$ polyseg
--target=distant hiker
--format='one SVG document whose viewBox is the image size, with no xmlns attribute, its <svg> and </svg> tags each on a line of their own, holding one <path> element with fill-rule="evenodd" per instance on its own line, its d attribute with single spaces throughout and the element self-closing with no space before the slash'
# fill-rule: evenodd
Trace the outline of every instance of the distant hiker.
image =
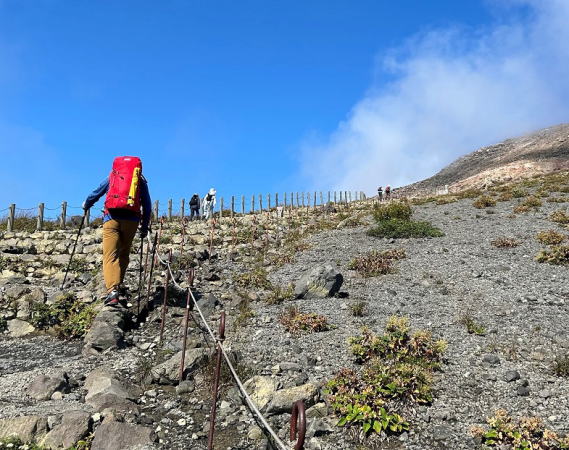
<svg viewBox="0 0 569 450">
<path fill-rule="evenodd" d="M 388 184 L 385 188 L 385 198 L 386 200 L 390 200 L 391 190 L 390 186 Z"/>
<path fill-rule="evenodd" d="M 190 220 L 193 221 L 194 219 L 194 215 L 196 220 L 199 220 L 200 216 L 200 198 L 198 194 L 194 193 L 189 203 L 191 212 L 190 216 Z"/>
<path fill-rule="evenodd" d="M 140 236 L 143 240 L 148 233 L 151 211 L 151 201 L 146 180 L 142 175 L 142 163 L 138 157 L 126 156 L 114 158 L 111 174 L 88 196 L 83 205 L 85 211 L 90 208 L 106 193 L 103 222 L 103 272 L 107 294 L 104 304 L 108 306 L 114 306 L 124 302 L 128 292 L 122 285 L 128 265 L 131 245 L 140 222 Z"/>
<path fill-rule="evenodd" d="M 213 217 L 213 211 L 215 207 L 216 203 L 216 190 L 213 188 L 211 188 L 204 198 L 203 201 L 203 207 L 205 221 Z"/>
<path fill-rule="evenodd" d="M 380 202 L 382 201 L 383 197 L 383 190 L 381 186 L 379 186 L 377 191 L 378 193 L 378 198 Z"/>
</svg>

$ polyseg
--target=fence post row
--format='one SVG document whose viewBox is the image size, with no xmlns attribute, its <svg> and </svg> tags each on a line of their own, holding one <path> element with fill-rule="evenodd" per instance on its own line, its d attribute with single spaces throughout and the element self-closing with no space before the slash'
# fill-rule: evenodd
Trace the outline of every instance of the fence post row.
<svg viewBox="0 0 569 450">
<path fill-rule="evenodd" d="M 185 216 L 185 200 L 186 199 L 182 198 L 180 204 L 180 220 L 183 221 Z"/>
<path fill-rule="evenodd" d="M 38 214 L 36 228 L 37 231 L 41 231 L 43 230 L 44 218 L 44 211 L 45 207 L 44 203 L 40 203 L 38 206 Z"/>
<path fill-rule="evenodd" d="M 168 221 L 171 221 L 172 219 L 172 199 L 169 199 L 168 202 Z"/>
<path fill-rule="evenodd" d="M 63 201 L 61 207 L 60 224 L 60 228 L 63 229 L 65 229 L 66 223 L 67 203 L 67 202 Z"/>
</svg>

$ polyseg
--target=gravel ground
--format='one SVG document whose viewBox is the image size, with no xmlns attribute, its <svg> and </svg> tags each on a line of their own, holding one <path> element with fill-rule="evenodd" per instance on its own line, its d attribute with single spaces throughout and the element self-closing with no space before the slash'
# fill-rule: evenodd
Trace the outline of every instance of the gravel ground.
<svg viewBox="0 0 569 450">
<path fill-rule="evenodd" d="M 471 448 L 475 445 L 469 434 L 470 427 L 484 422 L 498 408 L 504 408 L 514 415 L 537 415 L 545 419 L 548 426 L 558 432 L 569 432 L 569 380 L 552 375 L 551 364 L 557 354 L 567 353 L 569 346 L 566 331 L 569 315 L 567 305 L 569 298 L 566 267 L 537 263 L 533 258 L 543 246 L 534 239 L 540 230 L 560 228 L 547 219 L 550 212 L 560 208 L 557 204 L 545 203 L 540 211 L 512 216 L 513 202 L 500 203 L 495 208 L 478 210 L 471 206 L 471 199 L 445 205 L 429 204 L 415 208 L 414 219 L 430 221 L 446 233 L 443 238 L 390 241 L 367 236 L 363 227 L 322 232 L 309 238 L 311 248 L 298 256 L 297 261 L 272 273 L 271 281 L 286 285 L 295 281 L 309 268 L 322 263 L 334 262 L 344 275 L 342 290 L 349 297 L 293 301 L 301 310 L 325 315 L 336 328 L 330 331 L 294 337 L 285 331 L 277 320 L 285 305 L 259 306 L 253 326 L 242 335 L 238 345 L 251 353 L 251 357 L 268 366 L 281 361 L 303 361 L 303 355 L 317 357 L 317 364 L 307 370 L 311 381 L 326 382 L 339 368 L 353 366 L 345 339 L 356 334 L 364 325 L 379 333 L 390 315 L 404 315 L 410 318 L 412 328 L 427 329 L 448 342 L 447 361 L 435 384 L 435 400 L 431 407 L 420 407 L 408 433 L 399 438 L 405 448 Z M 390 248 L 405 248 L 408 257 L 397 263 L 397 273 L 372 278 L 362 278 L 347 268 L 348 261 L 372 249 L 384 250 Z M 324 448 L 353 448 L 353 443 L 346 439 L 347 434 L 337 431 L 324 438 Z M 469 334 L 459 320 L 466 313 L 487 329 L 486 336 Z M 503 236 L 516 238 L 521 244 L 514 248 L 495 248 L 490 241 Z M 352 317 L 349 305 L 360 301 L 368 302 L 368 314 L 361 318 Z M 521 380 L 506 382 L 504 377 L 511 369 L 519 372 Z M 491 364 L 483 361 L 487 354 L 497 355 L 499 363 Z M 524 389 L 520 389 L 527 381 L 530 395 L 522 396 Z"/>
</svg>

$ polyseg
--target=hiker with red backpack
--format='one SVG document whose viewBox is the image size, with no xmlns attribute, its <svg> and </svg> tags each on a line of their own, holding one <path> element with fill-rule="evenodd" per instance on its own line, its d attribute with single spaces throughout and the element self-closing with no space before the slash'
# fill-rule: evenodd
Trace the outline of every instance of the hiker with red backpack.
<svg viewBox="0 0 569 450">
<path fill-rule="evenodd" d="M 142 174 L 142 164 L 140 158 L 131 156 L 115 157 L 110 175 L 88 196 L 83 205 L 85 212 L 90 208 L 106 193 L 103 221 L 103 272 L 107 294 L 104 302 L 105 306 L 115 306 L 126 301 L 127 289 L 122 286 L 129 262 L 131 245 L 140 224 L 140 236 L 143 240 L 148 232 L 151 213 L 151 201 L 146 180 Z"/>
</svg>

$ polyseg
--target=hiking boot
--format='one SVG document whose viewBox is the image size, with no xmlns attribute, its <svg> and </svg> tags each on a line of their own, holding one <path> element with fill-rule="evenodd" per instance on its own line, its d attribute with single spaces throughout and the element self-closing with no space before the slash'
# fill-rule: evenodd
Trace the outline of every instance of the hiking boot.
<svg viewBox="0 0 569 450">
<path fill-rule="evenodd" d="M 119 291 L 115 289 L 115 290 L 111 291 L 106 297 L 104 301 L 104 306 L 116 306 L 120 304 L 119 293 Z"/>
</svg>

